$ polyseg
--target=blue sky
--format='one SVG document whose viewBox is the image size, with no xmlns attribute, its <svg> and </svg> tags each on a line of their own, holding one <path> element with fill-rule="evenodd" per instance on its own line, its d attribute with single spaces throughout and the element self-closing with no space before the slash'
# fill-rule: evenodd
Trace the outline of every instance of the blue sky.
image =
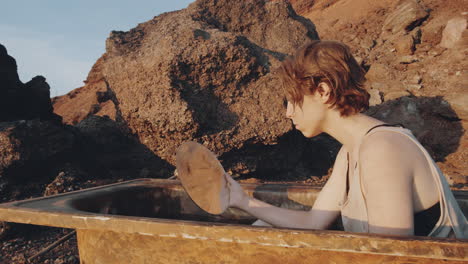
<svg viewBox="0 0 468 264">
<path fill-rule="evenodd" d="M 51 87 L 51 97 L 61 95 L 81 86 L 93 64 L 105 51 L 105 41 L 109 34 L 113 30 L 127 31 L 138 24 L 149 20 L 161 13 L 186 8 L 193 0 L 174 0 L 170 1 L 156 0 L 135 0 L 131 1 L 117 0 L 79 0 L 75 1 L 61 0 L 9 0 L 2 2 L 0 13 L 0 43 L 7 47 L 8 53 L 16 59 L 19 75 L 22 82 L 27 82 L 36 75 L 43 75 Z"/>
</svg>

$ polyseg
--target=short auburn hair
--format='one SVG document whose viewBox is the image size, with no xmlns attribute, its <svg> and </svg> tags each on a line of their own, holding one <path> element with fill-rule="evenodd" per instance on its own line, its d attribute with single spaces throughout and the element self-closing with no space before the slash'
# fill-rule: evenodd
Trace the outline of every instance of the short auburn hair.
<svg viewBox="0 0 468 264">
<path fill-rule="evenodd" d="M 319 83 L 326 82 L 330 87 L 330 95 L 327 104 L 338 109 L 341 116 L 348 116 L 368 109 L 370 94 L 364 89 L 365 73 L 351 54 L 349 47 L 340 42 L 334 41 L 326 41 L 314 40 L 298 49 L 293 57 L 290 57 L 283 61 L 279 69 L 279 76 L 282 81 L 287 100 L 302 107 L 304 95 L 316 93 Z"/>
</svg>

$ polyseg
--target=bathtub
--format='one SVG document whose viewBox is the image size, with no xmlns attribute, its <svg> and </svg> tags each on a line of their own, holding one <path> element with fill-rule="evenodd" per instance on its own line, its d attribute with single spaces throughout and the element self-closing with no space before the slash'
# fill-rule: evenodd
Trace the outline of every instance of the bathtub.
<svg viewBox="0 0 468 264">
<path fill-rule="evenodd" d="M 81 264 L 152 263 L 184 263 L 188 264 L 253 263 L 257 264 L 286 263 L 428 263 L 466 263 L 468 259 L 468 240 L 452 239 L 438 239 L 423 237 L 402 237 L 352 233 L 340 231 L 340 223 L 335 224 L 334 230 L 321 231 L 251 226 L 255 219 L 241 210 L 230 208 L 223 214 L 218 216 L 205 213 L 191 201 L 178 181 L 155 179 L 139 179 L 52 196 L 0 204 L 0 221 L 50 226 L 76 229 Z M 309 210 L 321 188 L 306 185 L 290 184 L 242 184 L 249 194 L 278 206 L 299 210 Z M 468 209 L 468 195 L 466 191 L 453 191 L 466 215 Z"/>
</svg>

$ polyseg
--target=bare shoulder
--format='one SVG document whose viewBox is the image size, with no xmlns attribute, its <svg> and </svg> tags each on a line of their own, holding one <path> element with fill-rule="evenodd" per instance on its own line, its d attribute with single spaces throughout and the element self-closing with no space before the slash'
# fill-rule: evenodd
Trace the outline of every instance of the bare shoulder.
<svg viewBox="0 0 468 264">
<path fill-rule="evenodd" d="M 399 157 L 404 158 L 408 156 L 415 157 L 413 156 L 422 154 L 418 146 L 407 136 L 400 133 L 396 133 L 391 131 L 380 131 L 368 136 L 363 142 L 360 148 L 360 157 L 383 156 L 394 155 Z"/>
<path fill-rule="evenodd" d="M 378 144 L 382 144 L 382 146 L 388 146 L 386 147 L 392 146 L 396 147 L 396 145 L 394 144 L 403 143 L 403 144 L 411 142 L 411 140 L 405 135 L 391 131 L 378 131 L 370 135 L 366 136 L 362 143 L 361 149 L 363 150 L 372 146 L 373 145 Z"/>
<path fill-rule="evenodd" d="M 416 212 L 426 209 L 433 205 L 438 199 L 438 195 L 437 186 L 434 181 L 429 163 L 424 153 L 416 143 L 406 135 L 389 131 L 380 131 L 368 136 L 362 144 L 360 154 L 360 173 L 362 180 L 363 191 L 374 204 L 385 203 L 390 200 L 399 201 L 403 198 L 413 203 L 398 203 L 401 204 L 410 204 Z"/>
<path fill-rule="evenodd" d="M 399 177 L 396 175 L 399 175 L 406 178 L 413 174 L 415 163 L 422 162 L 424 157 L 418 146 L 409 138 L 405 135 L 389 131 L 379 131 L 367 137 L 362 144 L 360 150 L 360 159 L 361 167 L 363 167 L 363 174 L 374 178 L 376 175 L 387 176 L 393 175 L 393 177 Z"/>
</svg>

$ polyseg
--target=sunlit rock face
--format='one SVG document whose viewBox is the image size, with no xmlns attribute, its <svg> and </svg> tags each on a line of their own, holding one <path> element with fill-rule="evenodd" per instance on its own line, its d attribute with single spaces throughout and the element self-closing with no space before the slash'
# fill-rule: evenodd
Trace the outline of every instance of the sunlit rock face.
<svg viewBox="0 0 468 264">
<path fill-rule="evenodd" d="M 126 127 L 137 136 L 142 144 L 164 160 L 174 165 L 174 149 L 185 140 L 194 140 L 204 144 L 217 153 L 227 170 L 234 173 L 260 175 L 270 179 L 309 179 L 313 176 L 326 174 L 333 161 L 339 144 L 329 138 L 324 137 L 305 140 L 298 131 L 293 131 L 284 114 L 281 103 L 282 91 L 273 71 L 284 57 L 309 40 L 318 38 L 316 30 L 322 39 L 335 39 L 349 45 L 358 62 L 367 70 L 367 88 L 372 96 L 371 103 L 375 107 L 370 114 L 389 122 L 398 121 L 412 128 L 422 142 L 430 151 L 452 183 L 467 183 L 466 151 L 468 119 L 466 103 L 467 94 L 465 30 L 459 32 L 455 48 L 444 48 L 448 33 L 442 33 L 452 19 L 459 17 L 463 1 L 418 1 L 414 0 L 396 1 L 389 0 L 323 1 L 207 1 L 195 1 L 187 9 L 160 15 L 127 32 L 113 31 L 107 41 L 107 52 L 95 63 L 88 76 L 85 86 L 54 100 L 55 111 L 63 116 L 65 122 L 74 124 L 91 115 L 107 116 Z M 389 112 L 401 113 L 395 121 L 395 115 L 382 114 Z M 450 136 L 441 130 L 454 132 Z M 293 8 L 302 16 L 297 16 Z"/>
<path fill-rule="evenodd" d="M 215 1 L 201 0 L 193 3 L 186 9 L 157 16 L 127 32 L 113 31 L 106 42 L 106 52 L 98 61 L 89 74 L 86 86 L 67 96 L 56 99 L 57 113 L 63 114 L 65 120 L 75 124 L 90 114 L 100 114 L 104 102 L 112 102 L 107 115 L 128 126 L 131 132 L 137 135 L 140 141 L 158 156 L 174 165 L 175 149 L 185 140 L 194 140 L 202 143 L 221 157 L 227 170 L 242 174 L 260 170 L 285 170 L 293 168 L 298 161 L 303 139 L 286 134 L 292 130 L 291 123 L 285 117 L 281 85 L 274 72 L 284 58 L 309 40 L 318 38 L 312 22 L 297 15 L 288 2 L 282 1 Z M 282 138 L 298 138 L 299 144 L 279 144 Z M 67 105 L 84 106 L 72 113 Z M 105 93 L 104 99 L 99 99 L 99 93 Z M 262 158 L 271 162 L 256 162 Z M 280 163 L 273 160 L 285 160 Z"/>
</svg>

